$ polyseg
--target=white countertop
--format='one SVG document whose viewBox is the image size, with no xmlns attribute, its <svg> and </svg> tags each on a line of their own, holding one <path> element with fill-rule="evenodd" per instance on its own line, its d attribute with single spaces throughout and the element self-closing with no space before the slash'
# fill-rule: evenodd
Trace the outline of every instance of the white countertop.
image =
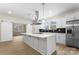
<svg viewBox="0 0 79 59">
<path fill-rule="evenodd" d="M 41 38 L 46 38 L 51 36 L 55 36 L 56 33 L 45 33 L 39 34 L 27 33 L 22 33 L 22 35 L 28 35 Z"/>
</svg>

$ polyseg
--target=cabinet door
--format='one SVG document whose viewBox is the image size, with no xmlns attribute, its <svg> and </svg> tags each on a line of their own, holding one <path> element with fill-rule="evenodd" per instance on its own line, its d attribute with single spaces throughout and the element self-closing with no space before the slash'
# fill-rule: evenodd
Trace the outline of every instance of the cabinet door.
<svg viewBox="0 0 79 59">
<path fill-rule="evenodd" d="M 33 47 L 33 42 L 34 38 L 31 36 L 26 35 L 26 36 L 23 37 L 24 42 L 30 46 Z"/>
<path fill-rule="evenodd" d="M 61 35 L 57 33 L 56 36 L 56 42 L 59 43 L 60 43 L 61 38 L 60 37 L 59 35 Z"/>
<path fill-rule="evenodd" d="M 47 54 L 52 54 L 56 49 L 56 35 L 52 35 L 54 36 L 47 37 Z"/>
<path fill-rule="evenodd" d="M 48 53 L 46 52 L 47 48 L 46 46 L 47 42 L 46 44 L 46 39 L 44 38 L 39 38 L 39 43 L 38 41 L 39 47 L 39 51 L 44 54 Z"/>
<path fill-rule="evenodd" d="M 26 44 L 30 45 L 29 44 L 29 39 L 30 39 L 28 35 L 26 35 L 25 38 Z"/>
<path fill-rule="evenodd" d="M 29 36 L 29 43 L 32 48 L 33 48 L 33 42 L 34 38 L 31 36 Z"/>
<path fill-rule="evenodd" d="M 26 44 L 26 38 L 27 40 L 26 36 L 23 36 L 23 40 Z"/>
<path fill-rule="evenodd" d="M 38 38 L 37 37 L 33 37 L 34 43 L 34 49 L 38 50 Z"/>
<path fill-rule="evenodd" d="M 66 39 L 66 35 L 64 34 L 60 34 L 60 39 L 62 44 L 66 44 L 66 41 L 65 43 Z"/>
<path fill-rule="evenodd" d="M 29 44 L 29 36 L 25 35 L 23 39 L 26 44 Z"/>
<path fill-rule="evenodd" d="M 64 43 L 65 45 L 66 43 L 66 34 L 63 35 Z"/>
<path fill-rule="evenodd" d="M 66 38 L 66 35 L 64 34 L 59 33 L 55 36 L 57 37 L 56 40 L 57 43 L 65 44 L 66 39 L 65 41 Z"/>
<path fill-rule="evenodd" d="M 30 44 L 30 36 L 25 36 L 27 37 L 26 41 L 28 42 L 26 42 L 29 46 Z"/>
</svg>

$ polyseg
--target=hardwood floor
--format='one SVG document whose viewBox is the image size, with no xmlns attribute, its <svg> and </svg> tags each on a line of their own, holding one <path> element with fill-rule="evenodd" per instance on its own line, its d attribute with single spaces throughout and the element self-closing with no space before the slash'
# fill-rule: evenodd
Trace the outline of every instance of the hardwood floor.
<svg viewBox="0 0 79 59">
<path fill-rule="evenodd" d="M 24 43 L 22 39 L 22 36 L 16 36 L 18 37 L 14 37 L 14 40 L 9 42 L 0 43 L 0 55 L 41 55 L 41 54 L 29 46 Z M 57 55 L 79 55 L 79 49 L 74 48 L 65 46 L 66 45 L 57 44 L 57 48 L 56 46 L 57 51 Z"/>
<path fill-rule="evenodd" d="M 3 55 L 40 55 L 40 53 L 39 53 L 27 45 L 22 41 L 22 37 L 20 36 L 16 37 L 14 37 L 14 40 L 9 42 L 0 43 L 0 54 Z"/>
<path fill-rule="evenodd" d="M 64 45 L 58 44 L 57 45 L 57 55 L 79 55 L 79 49 L 71 47 L 68 47 Z"/>
</svg>

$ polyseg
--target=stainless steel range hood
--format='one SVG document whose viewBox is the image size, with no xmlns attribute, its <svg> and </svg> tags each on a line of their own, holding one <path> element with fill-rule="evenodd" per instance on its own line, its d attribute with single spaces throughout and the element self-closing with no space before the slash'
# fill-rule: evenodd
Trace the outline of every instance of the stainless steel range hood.
<svg viewBox="0 0 79 59">
<path fill-rule="evenodd" d="M 40 25 L 41 23 L 39 20 L 39 11 L 36 10 L 35 13 L 35 15 L 32 25 Z"/>
</svg>

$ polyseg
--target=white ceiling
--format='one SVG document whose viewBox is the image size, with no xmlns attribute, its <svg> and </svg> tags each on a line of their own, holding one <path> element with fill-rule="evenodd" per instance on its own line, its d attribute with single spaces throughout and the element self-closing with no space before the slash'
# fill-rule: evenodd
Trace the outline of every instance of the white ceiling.
<svg viewBox="0 0 79 59">
<path fill-rule="evenodd" d="M 40 16 L 39 14 L 39 18 L 42 18 L 43 16 L 43 11 L 42 7 L 43 7 L 41 3 L 0 3 L 0 15 L 5 15 L 12 16 L 21 17 L 25 19 L 28 18 L 32 19 L 34 14 L 35 9 L 36 10 L 39 10 Z M 44 16 L 45 18 L 48 17 L 54 16 L 64 12 L 67 12 L 68 11 L 79 7 L 79 4 L 77 3 L 45 3 L 45 4 L 44 8 L 45 6 L 44 12 Z"/>
</svg>

